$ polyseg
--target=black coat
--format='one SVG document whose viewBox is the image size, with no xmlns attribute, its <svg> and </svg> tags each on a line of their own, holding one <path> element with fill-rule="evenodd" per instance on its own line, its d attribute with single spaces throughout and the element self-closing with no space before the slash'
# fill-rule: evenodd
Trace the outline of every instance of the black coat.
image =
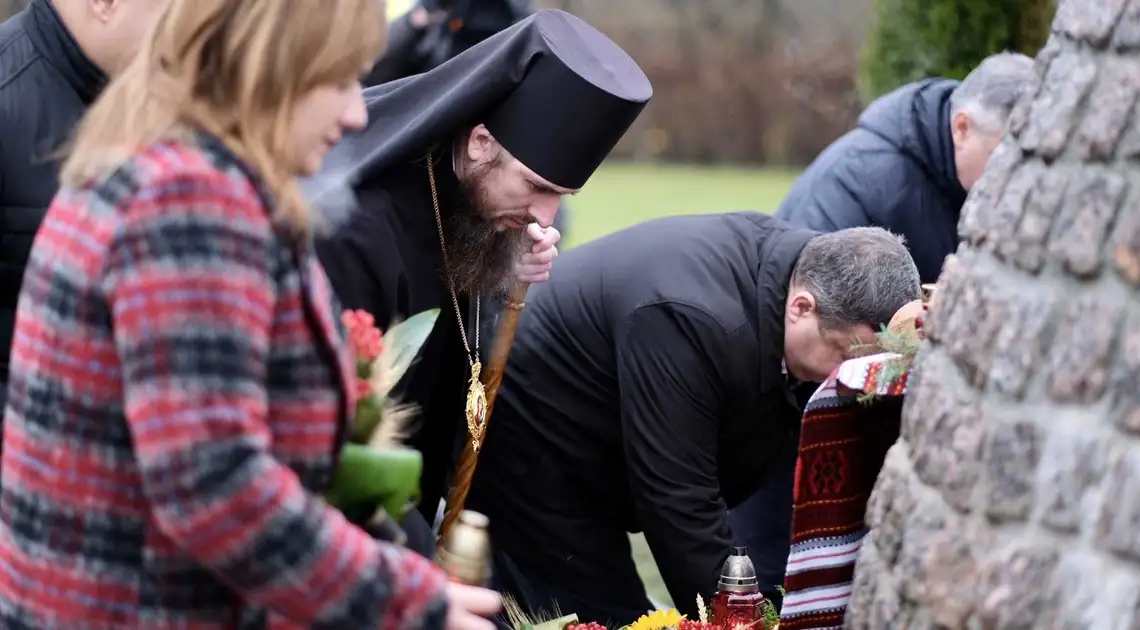
<svg viewBox="0 0 1140 630">
<path fill-rule="evenodd" d="M 957 222 L 967 194 L 958 180 L 950 131 L 950 95 L 959 83 L 950 80 L 930 79 L 904 86 L 874 101 L 859 118 L 857 128 L 828 146 L 799 178 L 775 214 L 795 225 L 826 232 L 857 226 L 878 226 L 905 236 L 923 282 L 935 283 L 946 256 L 957 250 Z"/>
<path fill-rule="evenodd" d="M 35 0 L 27 9 L 0 24 L 0 403 L 6 393 L 8 358 L 20 285 L 34 236 L 58 187 L 59 153 L 80 118 L 105 84 L 105 76 L 81 51 L 48 0 Z"/>
<path fill-rule="evenodd" d="M 416 3 L 414 7 L 422 6 L 429 11 L 447 11 L 447 19 L 418 29 L 411 24 L 411 10 L 390 22 L 388 26 L 388 44 L 384 53 L 363 80 L 365 86 L 372 86 L 431 70 L 483 40 L 534 13 L 535 9 L 531 0 L 426 0 Z"/>
<path fill-rule="evenodd" d="M 429 524 L 434 520 L 440 499 L 445 497 L 447 485 L 465 426 L 463 418 L 469 366 L 447 284 L 442 274 L 442 254 L 433 208 L 425 160 L 398 163 L 356 189 L 362 211 L 353 213 L 348 223 L 332 234 L 317 239 L 316 250 L 343 308 L 366 310 L 374 316 L 380 329 L 387 330 L 391 323 L 430 309 L 441 308 L 440 316 L 420 355 L 393 392 L 400 401 L 418 406 L 418 419 L 409 445 L 423 452 L 424 470 L 421 479 L 421 512 Z M 460 192 L 448 158 L 435 166 L 442 214 L 445 218 L 455 208 Z M 466 296 L 458 296 L 468 333 L 474 335 Z"/>
<path fill-rule="evenodd" d="M 570 250 L 558 258 L 548 283 L 531 287 L 483 449 L 468 505 L 489 515 L 493 544 L 516 576 L 504 576 L 500 583 L 532 610 L 549 605 L 547 598 L 558 597 L 561 608 L 591 620 L 629 623 L 649 606 L 631 559 L 627 532 L 644 532 L 675 605 L 695 619 L 695 595 L 710 598 L 732 541 L 726 511 L 755 491 L 798 427 L 799 413 L 782 366 L 785 303 L 791 272 L 802 248 L 814 234 L 760 214 L 734 213 L 670 218 L 647 222 Z"/>
</svg>

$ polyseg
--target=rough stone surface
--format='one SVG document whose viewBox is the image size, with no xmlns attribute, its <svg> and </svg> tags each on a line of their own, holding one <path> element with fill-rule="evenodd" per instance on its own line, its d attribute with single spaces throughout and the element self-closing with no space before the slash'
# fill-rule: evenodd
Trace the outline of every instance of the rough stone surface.
<svg viewBox="0 0 1140 630">
<path fill-rule="evenodd" d="M 988 437 L 985 450 L 985 470 L 986 514 L 994 521 L 1010 520 L 1020 521 L 1028 518 L 1033 502 L 1036 471 L 1040 456 L 1043 429 L 1030 419 L 1021 421 L 996 422 Z"/>
<path fill-rule="evenodd" d="M 1060 210 L 1069 182 L 1069 173 L 1056 167 L 1049 171 L 1048 177 L 1041 179 L 1027 202 L 1017 233 L 1017 246 L 1014 259 L 1018 267 L 1033 274 L 1040 272 L 1046 260 L 1046 246 L 1054 221 Z"/>
<path fill-rule="evenodd" d="M 912 603 L 927 600 L 927 591 L 932 585 L 933 574 L 940 570 L 934 559 L 940 546 L 948 535 L 958 535 L 960 528 L 960 519 L 933 493 L 925 492 L 916 498 L 914 508 L 907 516 L 902 544 L 895 569 L 903 597 Z"/>
<path fill-rule="evenodd" d="M 1060 325 L 1046 363 L 1049 395 L 1054 401 L 1064 403 L 1072 402 L 1093 403 L 1100 399 L 1106 391 L 1110 366 L 1118 324 L 1124 313 L 1124 304 L 1116 295 L 1104 296 L 1092 294 L 1075 299 L 1067 310 Z"/>
<path fill-rule="evenodd" d="M 853 579 L 853 595 L 848 607 L 845 626 L 848 630 L 872 630 L 869 616 L 876 599 L 877 583 L 880 578 L 889 579 L 889 570 L 881 564 L 876 547 L 867 545 L 861 548 L 858 556 L 857 563 L 862 569 L 856 573 Z"/>
<path fill-rule="evenodd" d="M 964 243 L 940 280 L 937 300 L 927 319 L 927 341 L 916 365 L 904 407 L 900 440 L 890 451 L 868 506 L 869 532 L 860 555 L 847 620 L 851 628 L 1029 629 L 1140 630 L 1140 157 L 1140 0 L 1063 0 L 1051 38 L 1037 59 L 1040 81 L 1014 109 L 1008 135 L 964 207 L 960 230 Z"/>
<path fill-rule="evenodd" d="M 1022 149 L 1050 161 L 1058 157 L 1064 149 L 1077 119 L 1076 111 L 1096 78 L 1097 68 L 1097 59 L 1074 47 L 1061 52 L 1050 64 L 1043 80 L 1042 86 L 1035 100 L 1026 126 L 1018 138 Z"/>
<path fill-rule="evenodd" d="M 1134 317 L 1125 327 L 1122 335 L 1119 353 L 1119 361 L 1111 380 L 1110 389 L 1113 402 L 1113 413 L 1117 427 L 1131 433 L 1140 433 L 1140 370 L 1140 322 Z"/>
<path fill-rule="evenodd" d="M 1140 88 L 1140 60 L 1128 58 L 1112 57 L 1105 59 L 1103 68 L 1089 98 L 1088 110 L 1079 127 L 1074 140 L 1074 148 L 1078 158 L 1086 160 L 1106 160 L 1112 157 L 1117 143 L 1128 122 Z"/>
<path fill-rule="evenodd" d="M 958 400 L 953 391 L 947 389 L 929 386 L 929 384 L 942 382 L 954 376 L 955 370 L 952 361 L 943 353 L 920 353 L 911 374 L 908 388 L 913 394 L 907 396 L 903 406 L 900 430 L 901 441 L 892 448 L 891 454 L 904 445 L 900 442 L 914 442 L 924 438 L 929 418 L 950 413 Z M 887 476 L 888 467 L 884 466 L 884 473 L 878 477 L 880 482 Z"/>
<path fill-rule="evenodd" d="M 1015 296 L 1008 309 L 1009 319 L 1020 324 L 1016 326 L 1005 325 L 999 329 L 993 340 L 988 379 L 988 385 L 991 391 L 1019 400 L 1024 397 L 1029 383 L 1041 364 L 1045 351 L 1043 342 L 1047 337 L 1053 314 L 1055 299 L 1052 294 L 1039 290 L 1027 290 Z"/>
<path fill-rule="evenodd" d="M 1129 452 L 1117 458 L 1108 470 L 1108 482 L 1106 488 L 1106 494 L 1109 499 L 1101 502 L 1097 519 L 1096 530 L 1098 543 L 1106 549 L 1134 561 L 1140 561 L 1140 452 Z"/>
<path fill-rule="evenodd" d="M 917 610 L 928 614 L 914 614 L 915 621 L 921 619 L 933 627 L 956 627 L 964 624 L 975 611 L 981 590 L 978 578 L 980 570 L 977 558 L 981 550 L 975 547 L 975 541 L 961 535 L 961 531 L 957 526 L 946 530 L 935 536 L 931 536 L 924 560 L 925 577 L 912 583 L 922 585 L 913 601 L 921 605 Z"/>
<path fill-rule="evenodd" d="M 979 456 L 984 438 L 984 421 L 979 407 L 968 400 L 942 388 L 922 387 L 927 391 L 918 395 L 904 407 L 902 425 L 903 439 L 914 446 L 913 471 L 925 484 L 940 489 L 950 505 L 961 511 L 968 511 L 971 507 L 971 497 L 982 466 Z M 924 360 L 917 375 L 918 380 L 934 381 L 954 368 L 938 358 Z M 890 476 L 886 467 L 880 478 Z"/>
<path fill-rule="evenodd" d="M 1135 52 L 1131 49 L 1140 48 L 1140 6 L 1132 2 L 1128 2 L 1121 17 L 1118 22 L 1113 35 L 1112 46 L 1118 49 L 1120 53 Z"/>
<path fill-rule="evenodd" d="M 877 480 L 872 498 L 868 503 L 866 518 L 869 527 L 875 528 L 879 533 L 879 544 L 876 551 L 877 558 L 891 568 L 897 561 L 903 538 L 907 516 L 914 508 L 914 499 L 909 481 L 909 471 L 906 467 L 906 446 L 900 442 L 888 450 L 887 460 L 894 462 Z"/>
<path fill-rule="evenodd" d="M 985 231 L 989 247 L 1000 259 L 1007 260 L 1015 253 L 1018 246 L 1015 236 L 1021 219 L 1026 207 L 1026 202 L 1033 190 L 1037 188 L 1047 169 L 1043 163 L 1036 161 L 1028 161 L 1022 163 L 1013 174 L 1005 188 L 1004 193 L 996 206 L 983 209 L 979 214 L 990 218 Z"/>
<path fill-rule="evenodd" d="M 952 265 L 945 265 L 942 273 L 939 278 L 937 297 L 930 306 L 925 321 L 926 337 L 934 343 L 939 343 L 943 342 L 942 332 L 959 302 L 960 290 L 969 284 L 969 277 L 966 270 L 973 267 L 973 261 L 978 255 L 977 250 L 969 249 L 962 251 L 960 246 L 959 253 L 954 256 L 959 263 Z"/>
<path fill-rule="evenodd" d="M 1009 132 L 1008 137 L 1017 140 L 1027 124 L 1033 104 L 1040 91 L 1049 66 L 1064 48 L 1056 37 L 1047 41 L 1038 54 L 1035 61 L 1036 76 L 1031 80 L 1031 84 L 1027 86 L 1024 95 L 1015 105 L 1011 112 L 1008 127 Z"/>
<path fill-rule="evenodd" d="M 1067 630 L 1078 630 L 1088 628 L 1128 628 L 1133 623 L 1133 614 L 1140 591 L 1137 576 L 1130 573 L 1117 570 L 1101 556 L 1083 551 L 1073 551 L 1065 555 L 1058 565 L 1054 574 L 1053 592 L 1057 595 L 1050 614 L 1051 627 Z"/>
<path fill-rule="evenodd" d="M 948 351 L 960 369 L 964 378 L 971 384 L 983 385 L 988 375 L 991 353 L 993 349 L 992 341 L 1005 320 L 1010 294 L 1001 295 L 986 273 L 968 273 L 960 276 L 955 288 L 954 301 L 946 304 L 942 317 L 940 334 L 945 338 Z"/>
<path fill-rule="evenodd" d="M 1085 0 L 1060 0 L 1054 19 L 1054 30 L 1076 40 L 1084 40 L 1095 46 L 1104 46 L 1108 41 L 1128 0 L 1098 0 L 1092 3 Z"/>
<path fill-rule="evenodd" d="M 1119 174 L 1090 168 L 1079 171 L 1069 182 L 1068 195 L 1054 224 L 1049 247 L 1050 254 L 1072 274 L 1080 279 L 1091 279 L 1099 273 L 1103 262 L 1104 243 L 1126 189 L 1124 177 Z"/>
<path fill-rule="evenodd" d="M 1055 430 L 1049 435 L 1040 460 L 1040 474 L 1037 481 L 1037 494 L 1041 507 L 1041 524 L 1046 528 L 1062 533 L 1077 533 L 1089 509 L 1087 497 L 1091 497 L 1098 487 L 1107 467 L 1107 454 L 1110 447 L 1109 438 L 1077 430 L 1070 433 Z"/>
<path fill-rule="evenodd" d="M 1001 628 L 1011 630 L 1028 630 L 1043 627 L 1040 622 L 1051 603 L 1051 594 L 1047 587 L 1051 584 L 1058 561 L 1058 552 L 1045 546 L 1014 546 L 992 555 L 986 565 L 978 606 L 978 618 L 986 628 Z"/>
<path fill-rule="evenodd" d="M 1118 218 L 1112 239 L 1111 254 L 1115 269 L 1121 278 L 1135 285 L 1140 285 L 1140 213 L 1134 212 L 1125 212 Z M 1140 203 L 1140 192 L 1134 192 L 1131 198 L 1125 202 L 1124 207 L 1130 209 Z"/>
<path fill-rule="evenodd" d="M 1012 173 L 1021 160 L 1022 154 L 1016 143 L 1007 137 L 992 153 L 982 176 L 974 185 L 962 209 L 958 229 L 960 237 L 965 241 L 972 244 L 978 244 L 989 232 L 993 223 L 991 209 L 1001 198 Z"/>
</svg>

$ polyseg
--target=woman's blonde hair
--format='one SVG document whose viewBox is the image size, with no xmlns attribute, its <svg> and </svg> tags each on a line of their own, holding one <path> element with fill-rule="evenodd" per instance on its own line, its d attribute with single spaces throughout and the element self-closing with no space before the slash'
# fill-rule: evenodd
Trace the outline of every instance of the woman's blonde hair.
<svg viewBox="0 0 1140 630">
<path fill-rule="evenodd" d="M 386 32 L 383 0 L 173 0 L 130 65 L 112 82 L 82 120 L 61 174 L 62 184 L 78 188 L 109 175 L 123 160 L 156 142 L 168 139 L 189 139 L 196 128 L 212 134 L 257 172 L 274 198 L 277 220 L 303 237 L 312 226 L 307 206 L 295 181 L 291 132 L 293 112 L 298 99 L 319 85 L 340 84 L 356 80 L 383 50 Z"/>
</svg>

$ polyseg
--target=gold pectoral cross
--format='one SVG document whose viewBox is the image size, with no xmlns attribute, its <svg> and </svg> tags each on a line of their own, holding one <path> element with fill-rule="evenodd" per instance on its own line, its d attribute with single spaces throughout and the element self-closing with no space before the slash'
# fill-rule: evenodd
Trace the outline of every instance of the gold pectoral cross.
<svg viewBox="0 0 1140 630">
<path fill-rule="evenodd" d="M 468 391 L 465 410 L 468 429 L 472 440 L 472 448 L 475 453 L 479 452 L 486 425 L 487 400 L 484 386 L 480 379 L 481 362 L 475 360 L 471 366 L 471 376 Z"/>
</svg>

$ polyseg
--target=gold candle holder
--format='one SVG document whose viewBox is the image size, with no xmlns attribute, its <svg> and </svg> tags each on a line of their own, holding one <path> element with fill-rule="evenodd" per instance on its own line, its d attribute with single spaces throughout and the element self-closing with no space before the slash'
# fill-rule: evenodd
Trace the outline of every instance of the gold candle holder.
<svg viewBox="0 0 1140 630">
<path fill-rule="evenodd" d="M 455 581 L 476 586 L 488 586 L 491 573 L 490 544 L 488 531 L 489 519 L 483 514 L 469 510 L 463 510 L 454 526 L 438 547 L 435 560 L 437 565 Z"/>
</svg>

